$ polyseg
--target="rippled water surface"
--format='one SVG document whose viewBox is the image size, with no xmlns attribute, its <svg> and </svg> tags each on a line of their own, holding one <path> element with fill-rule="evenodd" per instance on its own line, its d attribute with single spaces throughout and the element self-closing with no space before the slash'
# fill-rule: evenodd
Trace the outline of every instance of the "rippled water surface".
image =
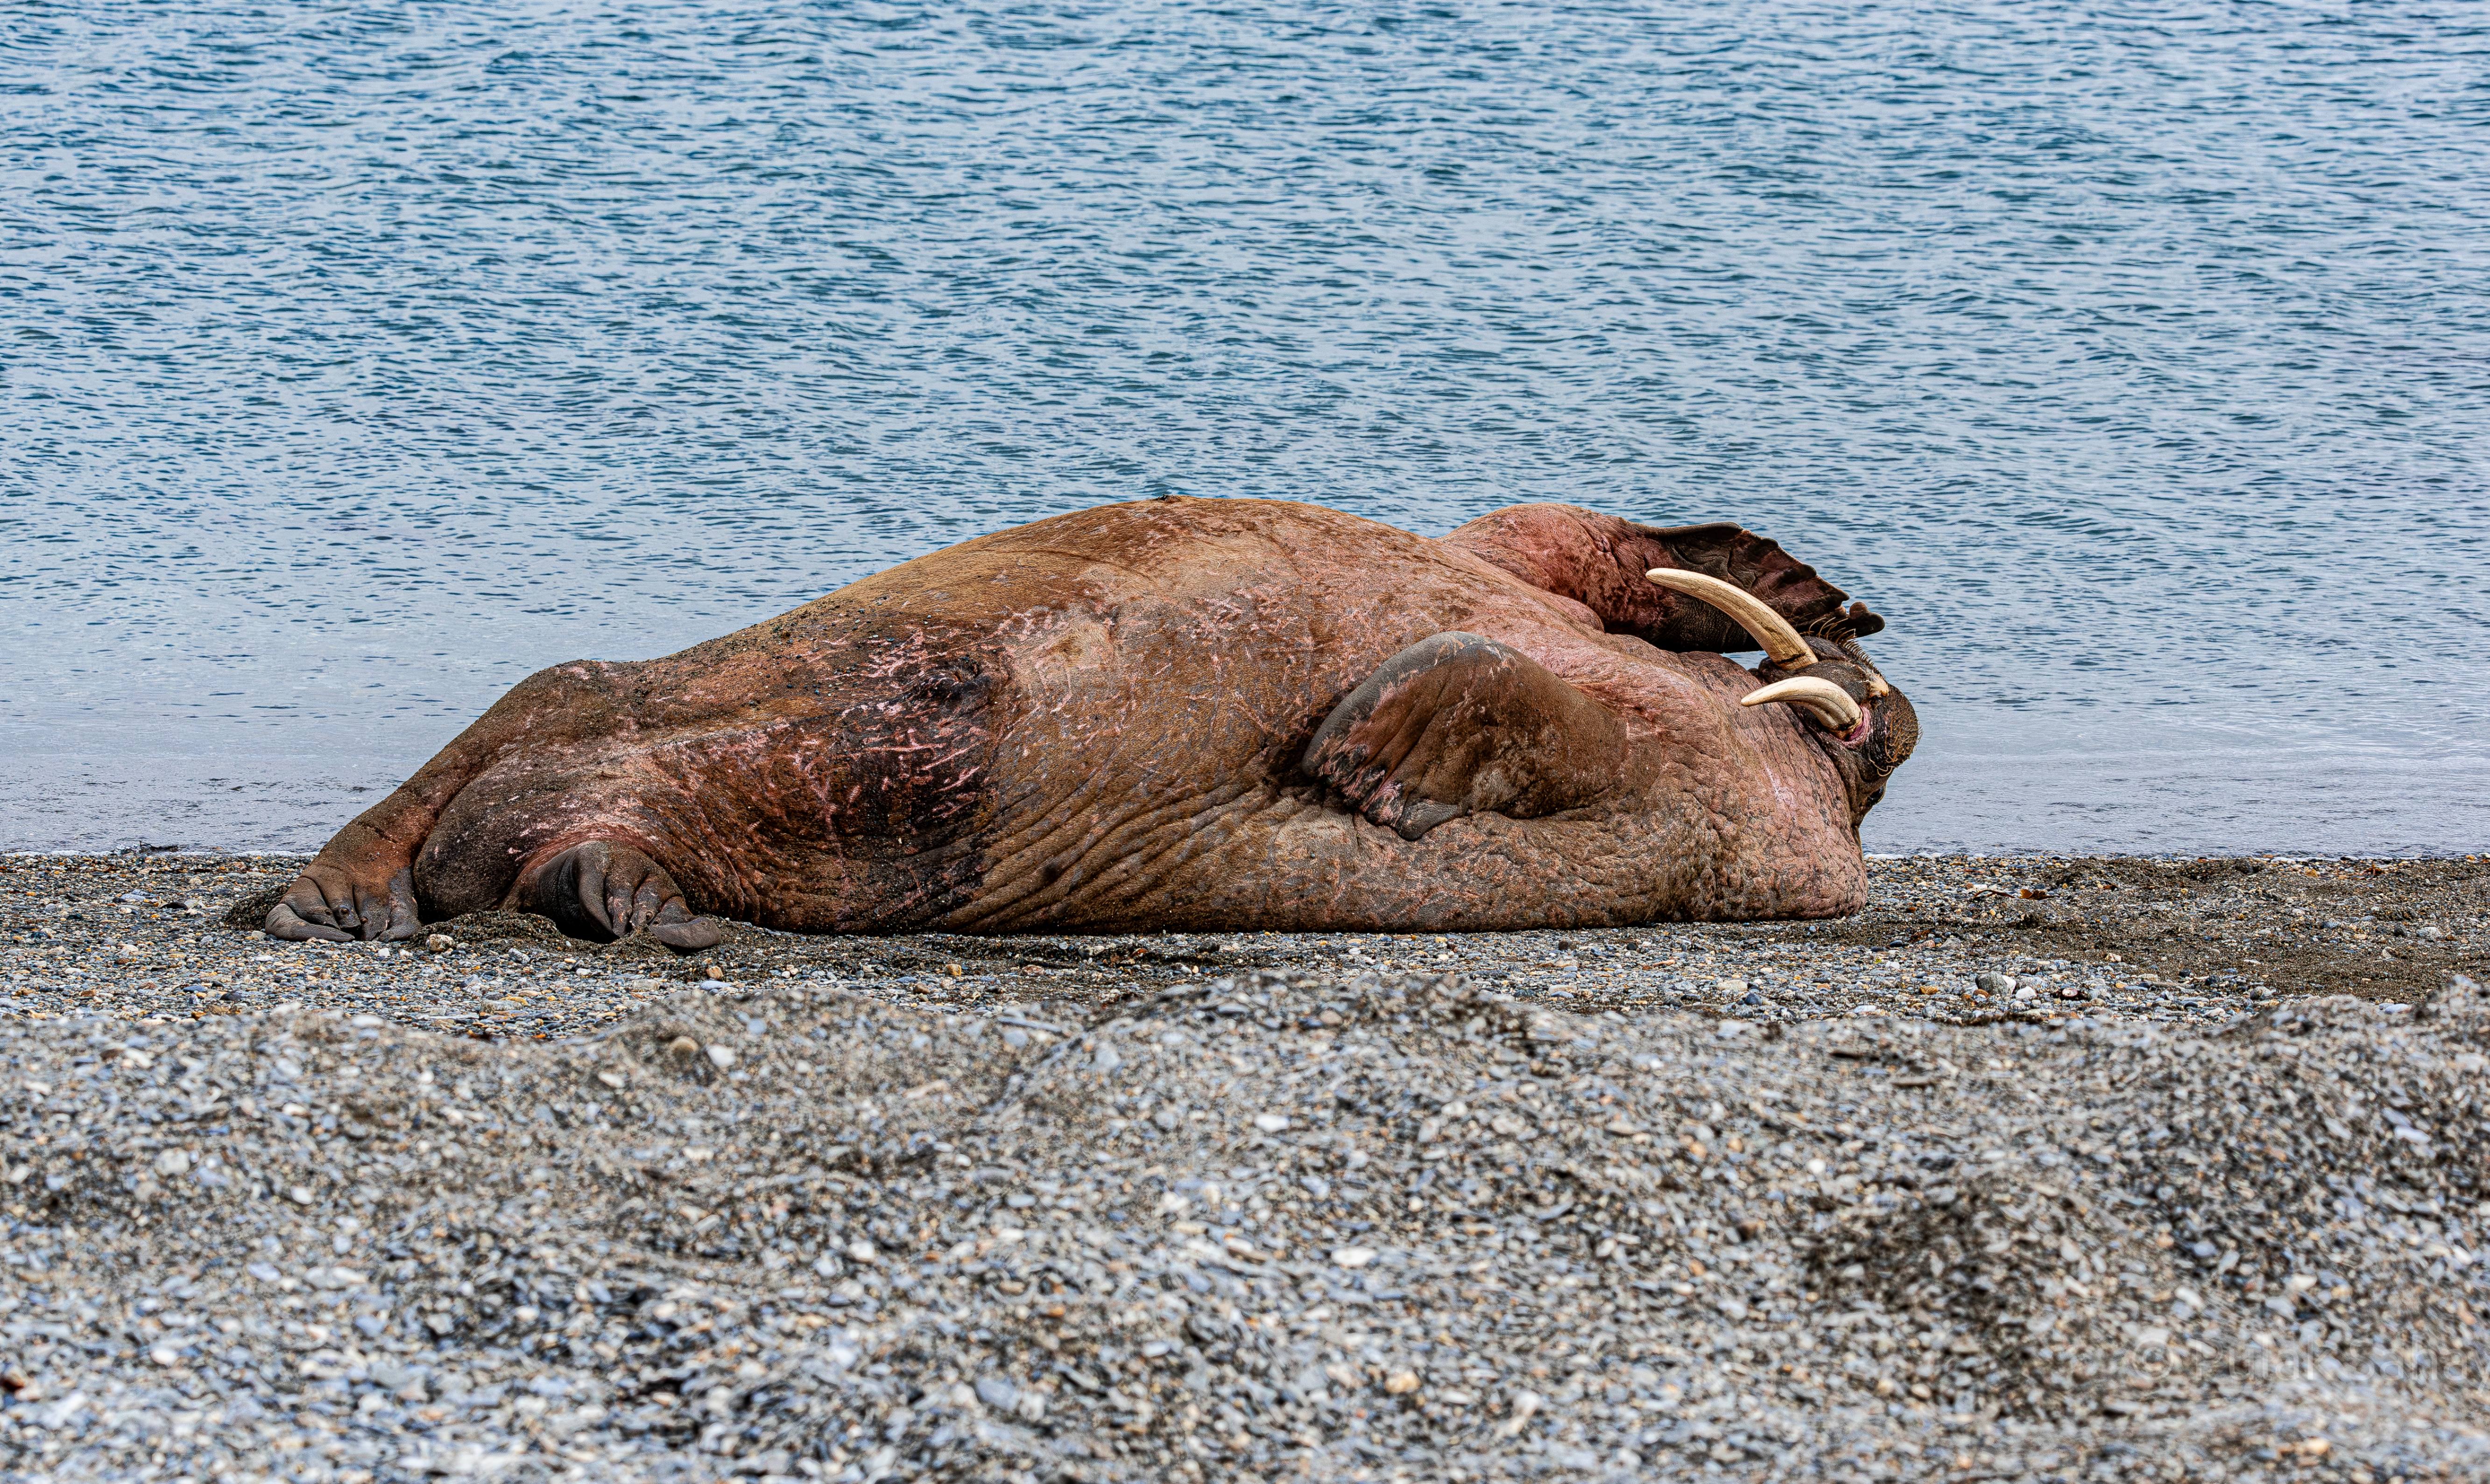
<svg viewBox="0 0 2490 1484">
<path fill-rule="evenodd" d="M 2490 25 L 2477 6 L 1695 5 L 1605 9 L 616 5 L 196 6 L 15 4 L 0 55 L 0 846 L 315 845 L 530 670 L 574 656 L 651 656 L 752 621 L 883 566 L 998 526 L 1157 491 L 1316 499 L 1433 534 L 1504 502 L 1561 499 L 1665 522 L 1731 517 L 1777 536 L 1893 620 L 1871 648 L 1919 704 L 1928 739 L 1868 829 L 1870 848 L 2476 850 L 2490 844 L 2482 783 L 2490 284 Z"/>
</svg>

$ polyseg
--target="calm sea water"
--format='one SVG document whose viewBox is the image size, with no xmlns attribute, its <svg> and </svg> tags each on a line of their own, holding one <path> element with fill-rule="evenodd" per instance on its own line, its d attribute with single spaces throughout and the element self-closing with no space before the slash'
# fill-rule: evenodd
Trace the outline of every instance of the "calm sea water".
<svg viewBox="0 0 2490 1484">
<path fill-rule="evenodd" d="M 1928 739 L 1868 828 L 1870 848 L 2430 851 L 2490 847 L 2484 779 L 2490 401 L 2490 14 L 2474 5 L 1682 4 L 1663 7 L 538 4 L 261 6 L 19 0 L 0 28 L 0 847 L 314 846 L 529 671 L 562 659 L 665 653 L 983 529 L 1156 491 L 1317 499 L 1432 533 L 1514 500 L 1565 499 L 1665 522 L 1730 517 L 1777 536 L 1893 621 L 1871 647 L 1920 705 Z"/>
</svg>

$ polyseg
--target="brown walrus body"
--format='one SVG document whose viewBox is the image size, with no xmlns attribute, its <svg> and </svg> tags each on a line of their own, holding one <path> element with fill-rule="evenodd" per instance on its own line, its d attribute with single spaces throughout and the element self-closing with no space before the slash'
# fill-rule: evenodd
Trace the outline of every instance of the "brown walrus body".
<svg viewBox="0 0 2490 1484">
<path fill-rule="evenodd" d="M 715 941 L 705 913 L 805 931 L 1209 928 L 1476 928 L 1842 914 L 1864 899 L 1856 825 L 1916 736 L 1916 721 L 1849 640 L 1882 625 L 1769 542 L 1723 525 L 1659 530 L 1567 506 L 1515 506 L 1435 540 L 1307 504 L 1175 499 L 1102 507 L 980 537 L 866 579 L 779 617 L 660 660 L 560 665 L 520 684 L 389 799 L 345 828 L 294 884 L 268 923 L 280 937 L 402 937 L 423 921 L 505 904 L 548 913 L 577 936 L 605 937 L 646 927 L 680 948 Z M 1851 695 L 1856 707 L 1740 706 L 1758 677 L 1714 651 L 1753 643 L 1716 609 L 1644 579 L 1645 567 L 1703 571 L 1753 595 L 1817 643 L 1808 673 Z"/>
</svg>

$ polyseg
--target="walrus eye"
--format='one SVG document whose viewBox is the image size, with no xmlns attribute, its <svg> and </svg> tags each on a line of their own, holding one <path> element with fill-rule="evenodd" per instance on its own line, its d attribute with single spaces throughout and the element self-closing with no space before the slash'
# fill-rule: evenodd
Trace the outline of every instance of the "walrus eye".
<svg viewBox="0 0 2490 1484">
<path fill-rule="evenodd" d="M 1848 734 L 1859 728 L 1864 715 L 1855 700 L 1839 687 L 1817 677 L 1802 676 L 1785 679 L 1753 692 L 1741 699 L 1742 706 L 1778 702 L 1800 706 L 1837 733 Z"/>
<path fill-rule="evenodd" d="M 1700 599 L 1735 621 L 1765 650 L 1773 662 L 1784 670 L 1804 669 L 1816 663 L 1816 655 L 1787 621 L 1746 589 L 1701 573 L 1675 569 L 1650 569 L 1645 576 L 1658 585 Z"/>
</svg>

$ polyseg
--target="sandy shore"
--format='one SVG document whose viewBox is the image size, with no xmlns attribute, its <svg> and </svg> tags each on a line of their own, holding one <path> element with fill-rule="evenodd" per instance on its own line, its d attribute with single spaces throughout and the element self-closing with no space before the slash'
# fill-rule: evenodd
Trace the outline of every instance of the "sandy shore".
<svg viewBox="0 0 2490 1484">
<path fill-rule="evenodd" d="M 278 945 L 223 920 L 297 864 L 279 857 L 0 859 L 0 1211 L 1 1453 L 15 1477 L 1494 1478 L 1499 1477 L 2473 1477 L 2489 1475 L 2481 1288 L 2484 1012 L 2465 984 L 2487 951 L 2481 863 L 1941 859 L 1877 863 L 1871 911 L 1842 923 L 1506 934 L 801 939 L 740 928 L 711 954 L 566 943 L 534 918 L 462 918 L 414 947 Z"/>
</svg>

